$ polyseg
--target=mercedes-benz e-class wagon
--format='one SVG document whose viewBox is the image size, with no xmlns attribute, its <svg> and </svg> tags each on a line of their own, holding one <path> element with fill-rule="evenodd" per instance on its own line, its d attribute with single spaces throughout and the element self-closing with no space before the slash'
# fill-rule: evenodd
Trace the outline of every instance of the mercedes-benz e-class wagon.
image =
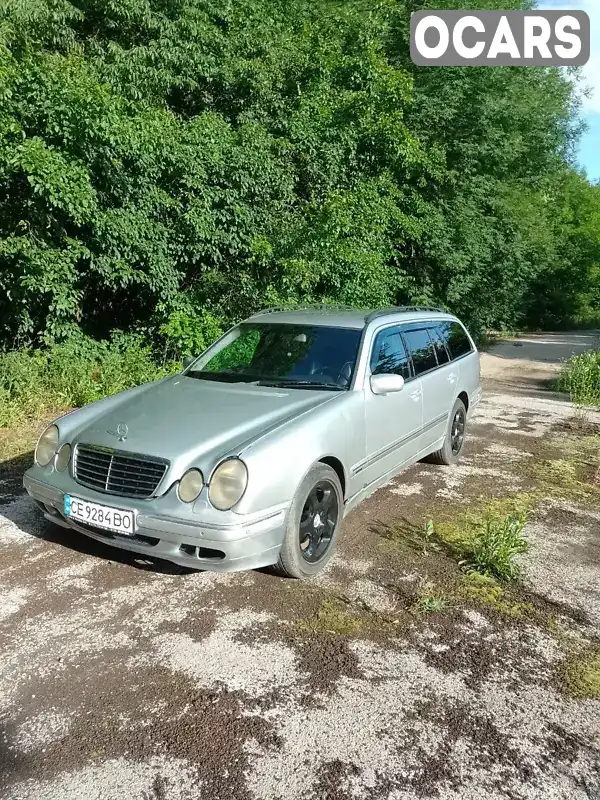
<svg viewBox="0 0 600 800">
<path fill-rule="evenodd" d="M 333 554 L 343 517 L 356 505 L 406 467 L 423 458 L 451 466 L 462 452 L 468 418 L 481 396 L 479 356 L 472 339 L 457 317 L 436 309 L 420 307 L 389 308 L 370 311 L 324 306 L 266 310 L 235 326 L 175 376 L 124 391 L 67 414 L 48 427 L 37 442 L 34 465 L 24 475 L 24 486 L 50 521 L 113 546 L 200 569 L 230 571 L 275 565 L 286 575 L 305 579 L 321 570 Z"/>
</svg>

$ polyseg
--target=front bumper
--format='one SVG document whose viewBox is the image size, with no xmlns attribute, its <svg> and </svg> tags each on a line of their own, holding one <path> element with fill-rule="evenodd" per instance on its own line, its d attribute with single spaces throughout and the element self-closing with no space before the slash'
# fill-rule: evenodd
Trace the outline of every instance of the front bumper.
<svg viewBox="0 0 600 800">
<path fill-rule="evenodd" d="M 38 504 L 49 521 L 115 547 L 151 557 L 162 558 L 185 567 L 212 571 L 227 572 L 255 569 L 276 563 L 284 536 L 287 508 L 278 507 L 250 517 L 234 516 L 238 518 L 223 525 L 203 522 L 199 519 L 179 519 L 151 511 L 147 506 L 141 509 L 134 500 L 99 493 L 74 483 L 61 488 L 31 475 L 35 467 L 24 474 L 23 484 L 27 492 Z M 65 492 L 86 500 L 136 512 L 136 530 L 133 536 L 122 535 L 86 525 L 65 517 L 63 508 Z"/>
</svg>

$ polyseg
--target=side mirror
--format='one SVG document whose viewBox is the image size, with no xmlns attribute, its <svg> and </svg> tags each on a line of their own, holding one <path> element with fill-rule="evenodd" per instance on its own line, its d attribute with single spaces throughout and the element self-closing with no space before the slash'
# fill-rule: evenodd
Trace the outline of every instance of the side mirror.
<svg viewBox="0 0 600 800">
<path fill-rule="evenodd" d="M 370 382 L 372 393 L 380 395 L 402 391 L 405 383 L 404 378 L 400 375 L 388 373 L 384 374 L 375 374 L 370 377 Z"/>
<path fill-rule="evenodd" d="M 186 356 L 183 361 L 183 369 L 185 369 L 191 365 L 196 359 L 196 356 Z"/>
</svg>

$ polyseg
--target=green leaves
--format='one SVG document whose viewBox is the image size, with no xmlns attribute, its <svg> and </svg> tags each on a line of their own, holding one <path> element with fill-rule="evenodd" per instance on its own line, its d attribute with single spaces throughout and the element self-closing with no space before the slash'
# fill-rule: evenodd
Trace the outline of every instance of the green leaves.
<svg viewBox="0 0 600 800">
<path fill-rule="evenodd" d="M 600 296 L 597 225 L 598 193 L 565 165 L 576 128 L 572 84 L 561 72 L 538 69 L 415 69 L 408 55 L 408 22 L 421 0 L 393 2 L 280 0 L 79 0 L 76 7 L 63 0 L 7 0 L 0 12 L 0 346 L 65 339 L 77 326 L 100 338 L 113 328 L 140 329 L 176 354 L 199 347 L 210 331 L 265 305 L 298 300 L 335 300 L 365 306 L 407 301 L 439 303 L 459 312 L 474 329 L 533 321 L 538 307 L 544 317 L 591 316 Z M 562 288 L 572 274 L 582 290 L 561 304 Z"/>
</svg>

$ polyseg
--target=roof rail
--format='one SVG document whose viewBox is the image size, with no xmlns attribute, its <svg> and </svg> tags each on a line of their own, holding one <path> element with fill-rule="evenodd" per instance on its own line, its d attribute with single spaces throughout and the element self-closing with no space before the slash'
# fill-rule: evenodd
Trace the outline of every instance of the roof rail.
<svg viewBox="0 0 600 800">
<path fill-rule="evenodd" d="M 369 313 L 365 317 L 365 322 L 366 324 L 377 318 L 388 314 L 400 312 L 431 312 L 448 313 L 445 309 L 433 306 L 408 305 L 406 306 L 394 306 L 385 308 L 377 309 Z"/>
<path fill-rule="evenodd" d="M 256 316 L 264 314 L 288 311 L 315 310 L 326 311 L 337 311 L 342 310 L 355 311 L 361 311 L 354 306 L 338 303 L 299 303 L 295 304 L 290 304 L 266 308 L 259 311 L 251 316 Z"/>
</svg>

